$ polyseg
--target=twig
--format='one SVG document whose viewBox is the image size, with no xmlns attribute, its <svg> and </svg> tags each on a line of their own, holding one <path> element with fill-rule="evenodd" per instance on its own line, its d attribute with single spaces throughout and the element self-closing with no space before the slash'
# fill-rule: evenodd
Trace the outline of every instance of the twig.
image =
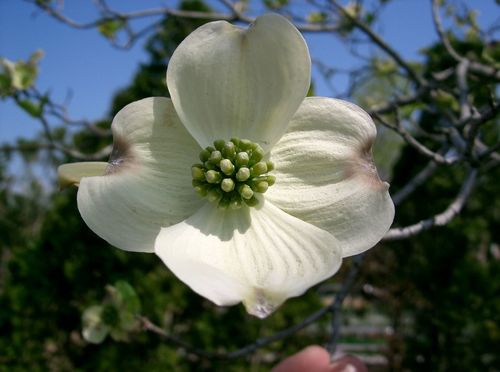
<svg viewBox="0 0 500 372">
<path fill-rule="evenodd" d="M 378 46 L 390 56 L 394 59 L 394 60 L 400 67 L 404 69 L 411 79 L 419 86 L 424 86 L 428 85 L 426 81 L 414 71 L 414 70 L 399 54 L 376 33 L 368 26 L 364 23 L 355 17 L 350 14 L 335 0 L 330 0 L 330 2 L 335 8 L 339 10 L 341 14 L 351 22 L 355 26 L 367 36 L 372 42 Z"/>
<path fill-rule="evenodd" d="M 457 196 L 449 206 L 441 213 L 412 225 L 404 227 L 390 229 L 383 239 L 383 241 L 399 240 L 408 238 L 416 235 L 435 226 L 443 226 L 447 224 L 455 217 L 459 214 L 466 202 L 474 186 L 477 175 L 477 169 L 471 169 L 468 174 Z"/>
<path fill-rule="evenodd" d="M 459 54 L 453 47 L 450 41 L 443 28 L 441 20 L 439 13 L 439 0 L 432 0 L 432 10 L 433 20 L 436 30 L 443 45 L 450 56 L 458 62 L 468 61 L 470 70 L 477 74 L 492 78 L 499 80 L 500 78 L 500 70 L 487 65 L 485 65 L 476 61 L 471 61 L 464 57 Z"/>
<path fill-rule="evenodd" d="M 372 111 L 372 116 L 377 119 L 380 123 L 389 128 L 400 134 L 403 139 L 420 153 L 440 164 L 450 165 L 458 161 L 458 158 L 448 158 L 438 153 L 431 150 L 425 146 L 416 139 L 402 127 L 399 122 L 395 125 L 390 124 L 386 121 L 379 115 Z"/>
<path fill-rule="evenodd" d="M 352 263 L 346 278 L 343 282 L 340 291 L 335 296 L 335 300 L 329 307 L 331 312 L 333 313 L 331 323 L 332 332 L 327 347 L 330 357 L 332 361 L 337 348 L 340 332 L 342 316 L 342 306 L 345 299 L 349 293 L 354 283 L 364 258 L 364 254 L 359 254 L 352 259 Z"/>
<path fill-rule="evenodd" d="M 433 22 L 439 37 L 448 54 L 458 62 L 460 62 L 463 57 L 458 54 L 451 44 L 448 37 L 444 31 L 439 13 L 439 1 L 435 0 L 432 0 L 432 14 Z"/>
<path fill-rule="evenodd" d="M 223 352 L 209 351 L 200 349 L 193 347 L 175 336 L 170 334 L 160 327 L 152 323 L 148 318 L 141 316 L 139 318 L 144 329 L 160 336 L 169 342 L 183 349 L 189 354 L 208 359 L 235 359 L 244 356 L 253 352 L 259 348 L 283 339 L 310 325 L 327 313 L 331 311 L 330 306 L 326 306 L 312 314 L 299 323 L 276 333 L 268 337 L 258 339 L 254 342 L 236 350 L 227 353 Z"/>
<path fill-rule="evenodd" d="M 397 206 L 403 201 L 410 195 L 421 185 L 435 172 L 438 167 L 436 162 L 431 161 L 418 173 L 402 188 L 398 192 L 392 196 L 393 203 Z"/>
<path fill-rule="evenodd" d="M 328 313 L 333 313 L 332 324 L 333 328 L 332 333 L 328 348 L 333 356 L 338 339 L 342 304 L 350 290 L 358 273 L 363 259 L 363 254 L 353 257 L 352 264 L 345 280 L 343 281 L 342 286 L 332 303 L 318 310 L 307 317 L 300 322 L 286 329 L 279 331 L 268 337 L 258 339 L 252 343 L 230 352 L 223 352 L 204 350 L 196 348 L 151 322 L 149 319 L 143 316 L 138 316 L 144 329 L 160 336 L 169 342 L 181 348 L 189 354 L 206 359 L 218 359 L 227 360 L 239 358 L 255 352 L 257 349 L 286 338 L 315 322 Z"/>
<path fill-rule="evenodd" d="M 417 102 L 427 91 L 427 89 L 422 89 L 415 93 L 415 94 L 403 97 L 398 97 L 391 101 L 383 105 L 373 107 L 367 111 L 370 115 L 383 114 L 389 113 L 394 111 L 395 109 L 399 107 Z"/>
</svg>

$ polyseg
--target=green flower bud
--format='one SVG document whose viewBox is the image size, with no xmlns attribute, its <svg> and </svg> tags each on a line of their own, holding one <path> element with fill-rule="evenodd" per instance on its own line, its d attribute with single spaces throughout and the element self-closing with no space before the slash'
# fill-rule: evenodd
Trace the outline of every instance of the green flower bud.
<svg viewBox="0 0 500 372">
<path fill-rule="evenodd" d="M 265 181 L 262 181 L 254 183 L 252 189 L 256 192 L 261 193 L 265 193 L 267 190 L 269 186 L 269 184 Z"/>
<path fill-rule="evenodd" d="M 244 152 L 239 152 L 236 156 L 235 160 L 236 164 L 237 167 L 241 167 L 246 166 L 249 162 L 249 157 L 248 153 Z"/>
<path fill-rule="evenodd" d="M 253 148 L 250 158 L 250 164 L 254 164 L 261 161 L 263 159 L 264 155 L 264 150 L 258 144 L 257 146 L 254 150 Z"/>
<path fill-rule="evenodd" d="M 255 196 L 249 199 L 243 199 L 244 203 L 249 206 L 252 207 L 256 206 L 259 203 L 257 198 Z"/>
<path fill-rule="evenodd" d="M 221 190 L 217 188 L 211 188 L 213 189 L 209 189 L 207 193 L 207 197 L 208 201 L 213 202 L 217 202 L 221 199 L 223 195 Z"/>
<path fill-rule="evenodd" d="M 238 193 L 240 194 L 243 199 L 249 199 L 253 197 L 254 193 L 250 186 L 247 185 L 247 184 L 243 184 L 238 187 Z"/>
<path fill-rule="evenodd" d="M 210 157 L 211 152 L 206 149 L 205 149 L 201 151 L 199 157 L 202 162 L 206 162 Z"/>
<path fill-rule="evenodd" d="M 210 162 L 215 165 L 215 164 L 219 164 L 222 159 L 222 155 L 220 151 L 216 150 L 212 152 L 210 156 L 209 161 Z"/>
<path fill-rule="evenodd" d="M 265 178 L 267 178 L 267 182 L 269 186 L 273 186 L 275 184 L 276 178 L 276 177 L 272 175 L 269 175 Z"/>
<path fill-rule="evenodd" d="M 230 200 L 226 198 L 222 198 L 218 203 L 218 207 L 222 209 L 226 209 L 228 208 L 230 204 Z"/>
<path fill-rule="evenodd" d="M 215 164 L 211 163 L 210 161 L 206 161 L 204 164 L 205 169 L 208 170 L 215 170 L 216 168 Z"/>
<path fill-rule="evenodd" d="M 263 161 L 264 151 L 260 145 L 245 139 L 232 138 L 231 141 L 218 140 L 214 141 L 214 147 L 208 146 L 200 152 L 199 157 L 202 162 L 201 164 L 195 164 L 191 167 L 192 185 L 197 194 L 218 205 L 219 208 L 225 208 L 238 209 L 242 207 L 255 206 L 260 202 L 255 193 L 263 193 L 275 183 L 276 178 L 267 173 L 275 168 L 271 161 Z"/>
<path fill-rule="evenodd" d="M 222 151 L 223 148 L 225 144 L 225 141 L 221 139 L 217 140 L 213 142 L 214 146 L 217 150 Z"/>
<path fill-rule="evenodd" d="M 226 158 L 233 160 L 235 160 L 234 159 L 236 152 L 236 148 L 233 142 L 227 142 L 224 146 L 222 150 L 222 155 Z"/>
<path fill-rule="evenodd" d="M 222 177 L 220 173 L 214 170 L 210 170 L 205 173 L 205 177 L 207 182 L 213 184 L 219 183 L 221 181 Z"/>
<path fill-rule="evenodd" d="M 255 144 L 250 141 L 251 140 L 245 139 L 241 139 L 239 144 L 239 148 L 243 151 L 247 151 L 253 149 L 251 148 L 255 148 Z"/>
<path fill-rule="evenodd" d="M 205 184 L 203 185 L 194 186 L 194 189 L 197 194 L 202 197 L 203 197 L 207 196 L 208 192 L 208 186 Z"/>
<path fill-rule="evenodd" d="M 204 180 L 205 178 L 205 174 L 203 170 L 203 166 L 194 165 L 191 169 L 191 172 L 193 180 Z"/>
<path fill-rule="evenodd" d="M 222 180 L 221 185 L 221 189 L 226 192 L 230 192 L 234 190 L 235 186 L 235 182 L 230 178 L 226 178 Z"/>
<path fill-rule="evenodd" d="M 232 175 L 235 169 L 234 165 L 232 163 L 229 159 L 224 159 L 220 161 L 219 166 L 221 170 L 224 174 L 229 176 Z"/>
<path fill-rule="evenodd" d="M 249 169 L 245 167 L 241 167 L 236 174 L 236 179 L 241 182 L 243 182 L 249 179 L 251 173 Z"/>
<path fill-rule="evenodd" d="M 263 174 L 267 173 L 268 169 L 267 168 L 266 162 L 259 162 L 254 165 L 254 166 L 250 168 L 251 176 L 254 177 L 259 176 Z"/>
</svg>

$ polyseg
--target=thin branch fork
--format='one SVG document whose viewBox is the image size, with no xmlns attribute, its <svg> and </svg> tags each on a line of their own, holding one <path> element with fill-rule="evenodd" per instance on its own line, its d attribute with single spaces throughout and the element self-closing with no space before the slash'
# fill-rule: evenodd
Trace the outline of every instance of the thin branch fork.
<svg viewBox="0 0 500 372">
<path fill-rule="evenodd" d="M 435 226 L 443 226 L 447 224 L 455 217 L 459 214 L 469 197 L 475 184 L 478 172 L 477 169 L 473 168 L 469 172 L 458 194 L 451 204 L 441 213 L 412 225 L 400 228 L 394 228 L 390 229 L 383 239 L 383 241 L 400 240 L 409 238 L 418 234 Z"/>
<path fill-rule="evenodd" d="M 397 206 L 416 190 L 416 189 L 431 177 L 437 169 L 438 167 L 437 163 L 431 160 L 423 169 L 419 172 L 402 188 L 395 194 L 392 197 L 393 203 Z"/>
<path fill-rule="evenodd" d="M 233 22 L 237 21 L 249 24 L 255 22 L 255 17 L 251 17 L 247 16 L 237 8 L 237 5 L 225 0 L 219 1 L 229 9 L 229 13 L 196 11 L 190 11 L 167 7 L 151 8 L 133 12 L 120 12 L 111 8 L 102 0 L 97 2 L 101 12 L 101 17 L 87 22 L 80 22 L 68 17 L 53 7 L 47 4 L 33 0 L 28 0 L 57 20 L 73 28 L 80 29 L 90 29 L 98 27 L 103 21 L 116 20 L 126 21 L 136 19 L 159 16 L 172 16 L 189 19 L 222 20 Z M 339 24 L 333 24 L 297 23 L 296 26 L 301 32 L 328 32 L 338 30 Z M 129 44 L 139 37 L 142 32 L 135 33 L 128 29 L 129 43 L 121 47 L 127 48 L 131 46 Z"/>
<path fill-rule="evenodd" d="M 347 19 L 362 32 L 373 42 L 391 57 L 408 75 L 418 86 L 427 86 L 428 84 L 422 77 L 418 75 L 412 67 L 403 59 L 401 55 L 397 52 L 376 33 L 371 28 L 361 21 L 347 12 L 345 8 L 340 5 L 336 0 L 330 0 L 330 4 L 335 8 Z"/>
<path fill-rule="evenodd" d="M 196 348 L 151 322 L 147 317 L 141 316 L 137 316 L 144 330 L 154 333 L 171 343 L 179 347 L 189 354 L 206 359 L 230 360 L 246 356 L 254 352 L 258 349 L 288 337 L 314 323 L 323 316 L 328 313 L 333 313 L 332 321 L 333 331 L 331 339 L 327 347 L 333 357 L 338 340 L 341 315 L 341 308 L 344 301 L 350 291 L 359 271 L 364 255 L 362 254 L 353 258 L 351 266 L 345 280 L 342 283 L 341 289 L 336 294 L 334 300 L 328 305 L 318 310 L 307 317 L 300 322 L 292 326 L 267 337 L 258 339 L 256 341 L 231 352 L 222 352 L 212 351 Z"/>
<path fill-rule="evenodd" d="M 400 134 L 403 139 L 420 153 L 425 156 L 440 164 L 450 165 L 454 163 L 459 159 L 456 158 L 448 158 L 438 153 L 431 150 L 425 146 L 416 139 L 409 133 L 407 132 L 399 122 L 395 125 L 390 124 L 385 120 L 381 116 L 374 112 L 372 112 L 373 117 L 377 120 L 383 125 L 391 129 Z"/>
<path fill-rule="evenodd" d="M 239 358 L 252 353 L 258 349 L 285 338 L 293 334 L 315 322 L 330 311 L 332 305 L 324 307 L 309 316 L 299 323 L 276 333 L 268 337 L 258 339 L 254 342 L 236 350 L 229 352 L 219 352 L 200 349 L 194 347 L 151 322 L 148 318 L 141 316 L 138 317 L 144 329 L 160 336 L 167 341 L 179 347 L 189 354 L 206 359 L 210 359 L 229 360 Z"/>
<path fill-rule="evenodd" d="M 439 0 L 432 0 L 432 16 L 435 28 L 442 43 L 449 55 L 459 63 L 462 62 L 467 62 L 470 70 L 479 75 L 493 78 L 500 81 L 500 70 L 495 68 L 491 66 L 485 65 L 476 61 L 472 61 L 460 55 L 453 47 L 449 39 L 444 30 L 439 12 Z"/>
</svg>

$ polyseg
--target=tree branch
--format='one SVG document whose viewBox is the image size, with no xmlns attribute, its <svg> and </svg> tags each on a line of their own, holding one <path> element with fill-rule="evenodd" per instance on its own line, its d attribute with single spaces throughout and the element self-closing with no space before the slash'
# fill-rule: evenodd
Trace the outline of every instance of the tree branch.
<svg viewBox="0 0 500 372">
<path fill-rule="evenodd" d="M 352 263 L 346 278 L 343 282 L 341 288 L 331 303 L 308 316 L 300 322 L 290 327 L 277 332 L 270 336 L 258 339 L 254 342 L 233 351 L 227 352 L 212 351 L 196 348 L 151 322 L 147 317 L 142 316 L 138 316 L 143 328 L 148 331 L 158 335 L 167 341 L 181 348 L 189 354 L 206 359 L 223 359 L 227 360 L 239 358 L 251 354 L 260 348 L 286 338 L 290 336 L 312 324 L 328 313 L 333 313 L 332 324 L 332 336 L 328 345 L 331 355 L 335 352 L 336 346 L 338 341 L 341 312 L 341 307 L 353 284 L 359 271 L 364 256 L 361 254 L 353 258 Z"/>
<path fill-rule="evenodd" d="M 448 158 L 438 153 L 431 150 L 425 146 L 416 139 L 409 133 L 405 130 L 399 122 L 395 125 L 390 124 L 386 121 L 379 115 L 372 111 L 372 116 L 378 120 L 381 124 L 395 131 L 410 145 L 414 148 L 420 153 L 431 159 L 437 163 L 441 164 L 450 165 L 458 161 L 458 159 L 454 157 L 452 158 Z"/>
<path fill-rule="evenodd" d="M 403 201 L 410 195 L 431 176 L 435 172 L 438 167 L 436 162 L 431 161 L 418 173 L 402 188 L 394 195 L 392 197 L 393 202 L 397 206 Z"/>
<path fill-rule="evenodd" d="M 413 225 L 399 228 L 393 228 L 389 230 L 383 239 L 383 241 L 399 240 L 408 238 L 416 235 L 435 226 L 443 226 L 447 224 L 455 217 L 459 214 L 466 202 L 475 184 L 477 176 L 477 169 L 471 169 L 468 174 L 457 196 L 453 201 L 443 212 L 432 217 L 421 221 Z"/>
<path fill-rule="evenodd" d="M 342 316 L 342 306 L 345 299 L 349 293 L 357 277 L 364 258 L 364 254 L 360 254 L 352 258 L 352 263 L 346 278 L 343 282 L 340 291 L 335 296 L 334 302 L 329 306 L 331 312 L 333 312 L 331 323 L 332 332 L 327 346 L 332 362 L 336 351 L 338 342 L 340 335 L 340 331 Z"/>
<path fill-rule="evenodd" d="M 399 66 L 405 70 L 409 77 L 419 86 L 426 86 L 428 85 L 426 81 L 414 71 L 414 69 L 405 61 L 399 53 L 398 53 L 377 34 L 371 28 L 361 21 L 347 12 L 336 0 L 330 0 L 330 2 L 335 8 L 339 10 L 341 14 L 368 37 L 372 42 L 378 46 L 390 56 Z"/>
</svg>

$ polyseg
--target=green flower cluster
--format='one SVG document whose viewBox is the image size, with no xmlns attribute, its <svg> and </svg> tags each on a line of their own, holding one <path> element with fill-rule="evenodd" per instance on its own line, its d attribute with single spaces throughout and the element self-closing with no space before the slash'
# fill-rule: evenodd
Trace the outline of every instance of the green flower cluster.
<svg viewBox="0 0 500 372">
<path fill-rule="evenodd" d="M 194 164 L 191 169 L 193 179 L 192 184 L 195 190 L 200 196 L 205 197 L 211 202 L 218 203 L 218 207 L 238 209 L 245 205 L 254 206 L 259 203 L 255 193 L 263 193 L 275 183 L 275 177 L 266 173 L 274 169 L 273 162 L 264 160 L 264 151 L 260 145 L 245 139 L 233 138 L 229 141 L 219 140 L 214 141 L 214 147 L 209 146 L 202 150 L 199 156 L 202 163 Z"/>
</svg>

